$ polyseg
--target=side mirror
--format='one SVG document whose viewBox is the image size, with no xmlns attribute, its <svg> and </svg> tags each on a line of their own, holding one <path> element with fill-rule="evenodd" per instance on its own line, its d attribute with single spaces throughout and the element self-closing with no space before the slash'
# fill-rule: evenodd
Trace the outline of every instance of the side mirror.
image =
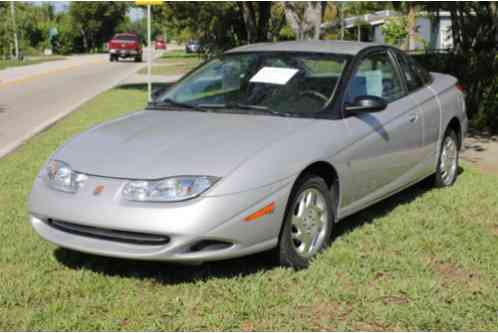
<svg viewBox="0 0 498 333">
<path fill-rule="evenodd" d="M 387 102 L 382 98 L 375 96 L 367 95 L 365 96 L 359 96 L 355 98 L 353 104 L 346 106 L 345 110 L 349 112 L 378 112 L 384 110 L 387 106 Z"/>
</svg>

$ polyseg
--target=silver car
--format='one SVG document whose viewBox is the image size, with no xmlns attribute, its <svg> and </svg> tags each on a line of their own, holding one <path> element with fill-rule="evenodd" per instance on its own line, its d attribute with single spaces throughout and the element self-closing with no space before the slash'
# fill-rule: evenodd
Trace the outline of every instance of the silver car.
<svg viewBox="0 0 498 333">
<path fill-rule="evenodd" d="M 51 156 L 35 181 L 29 202 L 30 223 L 41 237 L 62 247 L 105 256 L 161 261 L 200 262 L 224 259 L 270 250 L 281 265 L 299 268 L 306 266 L 314 256 L 326 247 L 334 224 L 340 220 L 428 177 L 432 177 L 437 187 L 451 186 L 457 178 L 459 153 L 467 126 L 463 91 L 453 76 L 429 73 L 398 49 L 378 44 L 331 41 L 304 41 L 248 45 L 233 49 L 193 70 L 173 86 L 159 95 L 146 109 L 97 126 L 69 140 Z"/>
</svg>

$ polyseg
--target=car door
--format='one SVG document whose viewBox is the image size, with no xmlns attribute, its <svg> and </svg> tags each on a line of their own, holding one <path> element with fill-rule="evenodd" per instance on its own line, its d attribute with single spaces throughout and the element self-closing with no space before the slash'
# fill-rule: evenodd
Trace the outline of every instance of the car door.
<svg viewBox="0 0 498 333">
<path fill-rule="evenodd" d="M 398 65 L 391 54 L 387 49 L 365 53 L 357 62 L 344 96 L 344 105 L 352 104 L 356 96 L 371 95 L 383 98 L 388 103 L 386 109 L 380 112 L 362 113 L 344 113 L 344 120 L 351 136 L 352 144 L 349 148 L 350 169 L 352 173 L 355 188 L 354 192 L 355 202 L 354 206 L 360 205 L 364 206 L 409 184 L 417 178 L 420 173 L 417 166 L 422 156 L 422 125 L 417 102 L 407 94 L 406 85 L 400 74 Z"/>
<path fill-rule="evenodd" d="M 437 160 L 438 152 L 438 140 L 440 136 L 440 131 L 441 115 L 440 106 L 435 93 L 429 85 L 432 81 L 432 76 L 417 64 L 413 58 L 399 51 L 395 51 L 400 66 L 401 72 L 405 79 L 407 88 L 411 97 L 419 104 L 419 110 L 423 128 L 422 136 L 422 159 L 426 162 L 427 168 L 427 173 L 433 172 Z"/>
</svg>

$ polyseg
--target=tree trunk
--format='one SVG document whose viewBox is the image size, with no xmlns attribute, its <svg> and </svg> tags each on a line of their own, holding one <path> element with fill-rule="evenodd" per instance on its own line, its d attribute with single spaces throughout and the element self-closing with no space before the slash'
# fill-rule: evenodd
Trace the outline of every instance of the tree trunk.
<svg viewBox="0 0 498 333">
<path fill-rule="evenodd" d="M 285 16 L 287 22 L 295 33 L 298 40 L 308 38 L 319 39 L 321 30 L 320 29 L 322 14 L 322 3 L 310 1 L 302 2 L 286 2 L 284 4 Z"/>
<path fill-rule="evenodd" d="M 302 28 L 304 13 L 301 7 L 303 4 L 292 2 L 284 2 L 284 9 L 286 20 L 289 25 L 294 32 L 296 36 L 296 40 L 300 40 L 303 39 L 303 28 Z"/>
<path fill-rule="evenodd" d="M 250 43 L 266 41 L 268 37 L 269 20 L 271 15 L 271 9 L 272 3 L 267 1 L 262 1 L 260 2 L 237 2 L 242 15 L 247 35 L 247 41 Z"/>
<path fill-rule="evenodd" d="M 309 28 L 309 34 L 311 38 L 318 40 L 320 37 L 320 28 L 322 16 L 322 2 L 308 1 L 307 4 L 304 17 L 305 23 Z"/>
<path fill-rule="evenodd" d="M 81 27 L 80 32 L 82 36 L 83 42 L 83 47 L 85 51 L 86 52 L 87 52 L 89 47 L 88 42 L 86 35 L 86 34 L 83 28 L 82 29 Z"/>
<path fill-rule="evenodd" d="M 407 27 L 408 33 L 408 50 L 415 50 L 416 44 L 417 27 L 416 20 L 416 6 L 417 5 L 412 2 L 407 3 L 409 7 L 408 16 L 408 23 Z"/>
<path fill-rule="evenodd" d="M 13 29 L 14 41 L 14 45 L 15 59 L 18 60 L 19 60 L 19 43 L 18 38 L 16 21 L 15 16 L 15 8 L 14 1 L 11 1 L 11 9 L 12 21 Z"/>
</svg>

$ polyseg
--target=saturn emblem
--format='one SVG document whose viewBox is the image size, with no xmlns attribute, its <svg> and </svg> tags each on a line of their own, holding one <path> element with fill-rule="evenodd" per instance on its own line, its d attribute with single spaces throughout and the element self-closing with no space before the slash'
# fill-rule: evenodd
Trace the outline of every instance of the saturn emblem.
<svg viewBox="0 0 498 333">
<path fill-rule="evenodd" d="M 98 185 L 94 190 L 93 194 L 96 196 L 101 194 L 103 191 L 104 190 L 104 186 L 102 185 Z"/>
</svg>

